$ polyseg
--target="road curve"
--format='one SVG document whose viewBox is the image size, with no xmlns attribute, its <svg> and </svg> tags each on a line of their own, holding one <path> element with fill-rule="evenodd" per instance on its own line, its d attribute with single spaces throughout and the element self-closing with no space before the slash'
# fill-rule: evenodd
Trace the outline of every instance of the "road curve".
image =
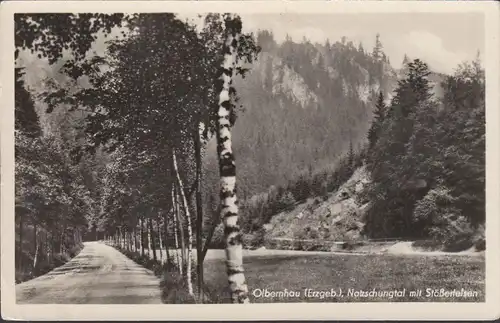
<svg viewBox="0 0 500 323">
<path fill-rule="evenodd" d="M 16 298 L 18 304 L 161 304 L 160 280 L 152 272 L 137 264 L 115 249 L 103 243 L 97 242 L 86 242 L 81 252 L 74 258 L 64 265 L 44 275 L 23 283 L 16 285 Z"/>
</svg>

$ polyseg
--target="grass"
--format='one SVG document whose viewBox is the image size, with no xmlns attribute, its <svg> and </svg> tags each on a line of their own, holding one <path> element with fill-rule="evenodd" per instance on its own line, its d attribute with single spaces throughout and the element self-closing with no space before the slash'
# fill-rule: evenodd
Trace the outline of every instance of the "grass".
<svg viewBox="0 0 500 323">
<path fill-rule="evenodd" d="M 323 256 L 274 256 L 250 257 L 245 259 L 246 278 L 249 287 L 251 301 L 255 303 L 286 302 L 413 302 L 485 302 L 485 284 L 484 286 L 485 268 L 484 257 L 445 257 L 374 255 L 332 255 Z M 212 293 L 217 295 L 215 302 L 224 304 L 229 298 L 229 290 L 219 287 L 228 285 L 224 262 L 217 260 L 208 260 L 205 265 L 205 280 Z M 462 290 L 479 292 L 476 297 L 441 297 L 437 296 L 427 297 L 426 289 Z M 405 296 L 389 298 L 389 294 L 380 296 L 362 297 L 347 294 L 349 289 L 368 292 L 375 289 L 379 291 L 406 290 Z M 306 288 L 317 291 L 336 291 L 339 295 L 342 288 L 343 296 L 320 298 L 318 294 L 307 298 L 304 292 Z M 298 293 L 299 297 L 277 295 L 268 297 L 254 297 L 267 289 L 268 292 L 293 291 Z M 414 290 L 421 290 L 422 295 L 410 297 L 409 293 Z"/>
<path fill-rule="evenodd" d="M 252 303 L 295 302 L 485 302 L 485 256 L 433 256 L 411 255 L 371 255 L 327 254 L 325 255 L 289 255 L 249 256 L 244 258 L 245 273 Z M 183 279 L 176 276 L 175 269 L 171 270 L 138 254 L 121 250 L 127 256 L 145 267 L 153 270 L 157 276 L 162 278 L 163 303 L 191 303 L 185 292 L 186 287 Z M 207 303 L 230 303 L 225 263 L 222 259 L 207 259 L 204 264 L 205 299 Z M 462 288 L 467 291 L 477 292 L 477 296 L 471 297 L 455 296 L 451 297 L 427 296 L 427 289 L 451 291 L 455 289 L 459 292 Z M 349 289 L 356 291 L 369 292 L 373 290 L 390 292 L 396 290 L 400 292 L 405 290 L 405 295 L 401 296 L 396 295 L 391 298 L 390 294 L 362 297 L 348 293 Z M 309 289 L 320 292 L 335 291 L 339 294 L 341 288 L 343 296 L 323 297 L 319 294 L 311 293 L 308 298 L 303 289 Z M 256 297 L 260 292 L 266 292 L 288 292 L 289 296 L 280 295 Z M 421 295 L 410 295 L 410 291 L 421 291 Z M 298 297 L 290 296 L 292 290 Z"/>
</svg>

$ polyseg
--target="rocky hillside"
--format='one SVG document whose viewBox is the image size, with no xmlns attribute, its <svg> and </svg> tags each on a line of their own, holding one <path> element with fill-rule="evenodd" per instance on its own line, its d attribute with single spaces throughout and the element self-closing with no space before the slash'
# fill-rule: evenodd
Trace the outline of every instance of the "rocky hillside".
<svg viewBox="0 0 500 323">
<path fill-rule="evenodd" d="M 360 167 L 354 173 L 348 181 L 340 187 L 337 191 L 329 193 L 323 197 L 311 198 L 304 202 L 296 205 L 292 210 L 282 212 L 273 217 L 269 223 L 264 226 L 268 242 L 274 241 L 279 241 L 283 239 L 306 240 L 310 239 L 321 240 L 352 241 L 360 239 L 364 224 L 363 216 L 365 211 L 369 206 L 369 202 L 363 199 L 363 193 L 366 186 L 370 181 L 369 175 L 364 166 Z"/>
<path fill-rule="evenodd" d="M 235 154 L 238 160 L 239 189 L 242 196 L 246 198 L 267 190 L 270 186 L 283 184 L 304 171 L 322 169 L 330 166 L 349 150 L 351 144 L 356 150 L 365 143 L 372 116 L 373 98 L 380 89 L 388 96 L 397 82 L 397 74 L 387 62 L 374 60 L 366 51 L 357 49 L 352 42 L 337 42 L 333 44 L 314 44 L 308 41 L 298 43 L 290 40 L 277 44 L 269 32 L 261 32 L 257 38 L 262 50 L 249 75 L 243 80 L 235 80 L 243 108 L 238 117 L 233 134 Z M 215 151 L 209 151 L 206 159 L 208 176 L 217 169 L 215 155 Z"/>
</svg>

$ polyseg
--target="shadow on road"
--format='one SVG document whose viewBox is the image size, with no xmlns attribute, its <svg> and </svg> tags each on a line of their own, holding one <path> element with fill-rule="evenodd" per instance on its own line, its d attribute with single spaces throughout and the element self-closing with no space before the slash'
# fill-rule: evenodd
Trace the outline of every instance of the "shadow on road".
<svg viewBox="0 0 500 323">
<path fill-rule="evenodd" d="M 73 263 L 69 266 L 64 267 L 60 267 L 46 274 L 46 276 L 52 276 L 63 275 L 69 272 L 84 273 L 96 270 L 97 270 L 101 267 L 98 265 L 86 265 L 83 263 Z"/>
</svg>

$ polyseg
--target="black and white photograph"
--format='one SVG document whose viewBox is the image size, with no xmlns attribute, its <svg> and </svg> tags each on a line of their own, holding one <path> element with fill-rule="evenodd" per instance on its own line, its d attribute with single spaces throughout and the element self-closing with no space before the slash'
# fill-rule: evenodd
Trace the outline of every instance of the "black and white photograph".
<svg viewBox="0 0 500 323">
<path fill-rule="evenodd" d="M 54 318 L 86 318 L 93 309 L 79 310 L 80 305 L 103 305 L 112 313 L 115 305 L 157 305 L 150 312 L 137 307 L 135 317 L 147 319 L 152 312 L 164 312 L 153 317 L 169 319 L 169 305 L 180 304 L 186 318 L 191 305 L 210 304 L 215 312 L 224 304 L 276 304 L 277 308 L 299 311 L 302 304 L 332 303 L 331 320 L 343 304 L 354 303 L 376 307 L 403 304 L 417 319 L 427 305 L 454 306 L 455 311 L 478 308 L 477 316 L 498 296 L 498 291 L 486 292 L 487 266 L 499 265 L 497 255 L 486 258 L 486 250 L 498 251 L 498 174 L 487 157 L 498 167 L 498 130 L 485 131 L 498 127 L 498 94 L 491 86 L 498 86 L 498 41 L 486 27 L 497 7 L 491 3 L 463 6 L 426 4 L 426 10 L 396 10 L 396 2 L 371 4 L 358 12 L 347 3 L 315 3 L 317 10 L 299 10 L 312 4 L 303 2 L 269 5 L 235 1 L 235 7 L 218 2 L 177 5 L 137 3 L 116 1 L 81 4 L 49 2 L 31 7 L 29 3 L 2 5 L 2 26 L 9 25 L 2 37 L 2 303 L 7 302 L 23 317 L 12 317 L 2 304 L 3 318 L 37 318 L 37 310 L 22 310 L 27 305 L 73 305 Z M 488 274 L 488 284 L 498 279 Z"/>
</svg>

